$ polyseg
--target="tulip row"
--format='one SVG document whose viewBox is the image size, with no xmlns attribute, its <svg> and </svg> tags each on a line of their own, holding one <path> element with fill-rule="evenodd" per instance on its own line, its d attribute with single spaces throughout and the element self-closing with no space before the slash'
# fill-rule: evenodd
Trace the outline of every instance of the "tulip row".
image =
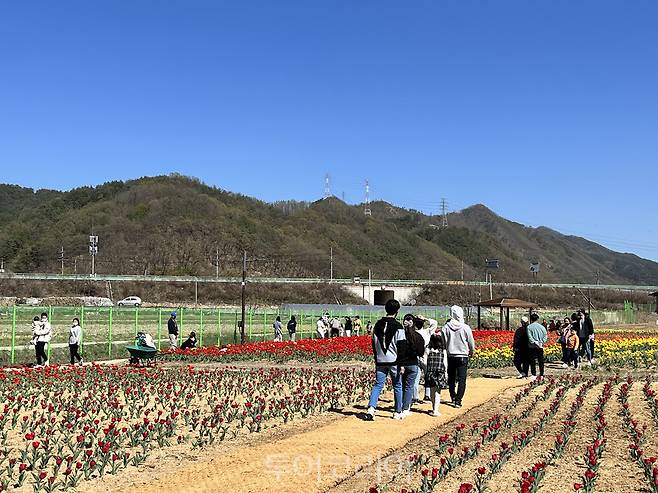
<svg viewBox="0 0 658 493">
<path fill-rule="evenodd" d="M 580 388 L 576 397 L 567 415 L 563 421 L 562 430 L 556 435 L 553 447 L 542 460 L 538 461 L 529 468 L 521 473 L 521 477 L 519 481 L 518 488 L 519 493 L 536 493 L 539 489 L 545 475 L 547 466 L 551 466 L 555 465 L 562 455 L 575 429 L 575 420 L 583 405 L 587 394 L 598 381 L 596 378 L 586 380 Z"/>
<path fill-rule="evenodd" d="M 591 444 L 587 446 L 587 451 L 583 458 L 586 469 L 579 483 L 574 483 L 574 490 L 578 491 L 582 490 L 586 493 L 593 493 L 600 464 L 600 460 L 606 447 L 607 441 L 605 437 L 605 431 L 608 425 L 604 414 L 604 410 L 612 394 L 612 386 L 617 380 L 614 378 L 604 384 L 602 394 L 598 397 L 597 404 L 594 413 L 594 421 L 596 424 L 596 436 Z"/>
</svg>

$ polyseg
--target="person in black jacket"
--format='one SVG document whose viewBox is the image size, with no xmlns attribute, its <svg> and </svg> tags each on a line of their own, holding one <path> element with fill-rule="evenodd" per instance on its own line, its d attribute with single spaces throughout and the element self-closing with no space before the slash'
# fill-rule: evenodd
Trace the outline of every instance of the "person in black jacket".
<svg viewBox="0 0 658 493">
<path fill-rule="evenodd" d="M 196 348 L 197 340 L 195 332 L 191 332 L 187 339 L 185 340 L 181 346 L 182 351 L 183 350 Z"/>
<path fill-rule="evenodd" d="M 529 344 L 527 330 L 529 323 L 528 317 L 524 316 L 521 319 L 521 326 L 516 329 L 513 342 L 514 364 L 518 372 L 517 378 L 527 378 L 529 367 Z"/>
<path fill-rule="evenodd" d="M 178 327 L 176 319 L 177 315 L 175 311 L 171 313 L 171 315 L 168 321 L 168 332 L 170 343 L 170 348 L 175 349 L 177 346 L 178 332 Z"/>
<path fill-rule="evenodd" d="M 292 342 L 296 340 L 296 328 L 297 324 L 295 315 L 291 315 L 290 319 L 287 323 L 287 329 L 289 333 L 289 338 Z"/>
<path fill-rule="evenodd" d="M 403 320 L 403 327 L 398 329 L 396 336 L 397 352 L 397 365 L 402 373 L 403 387 L 403 411 L 399 417 L 393 417 L 396 419 L 403 419 L 411 414 L 411 406 L 414 394 L 414 388 L 416 381 L 416 377 L 419 371 L 418 357 L 424 355 L 425 345 L 421 335 L 416 332 L 415 327 L 415 317 L 408 313 Z"/>
<path fill-rule="evenodd" d="M 400 306 L 398 300 L 390 300 L 385 304 L 386 315 L 374 325 L 372 337 L 372 347 L 375 365 L 375 381 L 370 396 L 368 409 L 364 419 L 371 422 L 374 418 L 376 406 L 389 374 L 393 383 L 395 413 L 394 418 L 398 419 L 402 412 L 402 402 L 403 396 L 401 375 L 397 365 L 397 350 L 396 335 L 402 326 L 396 319 Z"/>
<path fill-rule="evenodd" d="M 580 342 L 580 353 L 581 359 L 584 355 L 588 360 L 588 364 L 591 366 L 593 358 L 594 340 L 594 330 L 593 323 L 588 313 L 583 309 L 578 310 L 578 316 L 577 331 Z"/>
</svg>

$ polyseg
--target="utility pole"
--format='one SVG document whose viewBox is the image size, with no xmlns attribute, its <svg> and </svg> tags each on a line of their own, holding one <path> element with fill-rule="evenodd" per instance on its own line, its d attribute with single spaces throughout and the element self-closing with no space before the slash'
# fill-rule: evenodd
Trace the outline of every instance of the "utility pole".
<svg viewBox="0 0 658 493">
<path fill-rule="evenodd" d="M 600 283 L 600 271 L 601 270 L 597 269 L 596 276 L 596 281 L 597 287 Z"/>
<path fill-rule="evenodd" d="M 61 263 L 61 275 L 64 275 L 64 248 L 65 247 L 61 246 L 59 257 L 59 259 Z"/>
<path fill-rule="evenodd" d="M 4 258 L 1 258 L 0 261 L 0 273 L 4 273 L 5 269 L 4 268 Z"/>
<path fill-rule="evenodd" d="M 370 268 L 368 272 L 369 282 L 369 296 L 368 301 L 370 305 L 374 304 L 374 301 L 372 297 L 372 275 L 371 270 Z"/>
<path fill-rule="evenodd" d="M 95 257 L 98 252 L 98 236 L 94 235 L 89 235 L 89 251 L 91 258 L 91 275 L 94 276 L 95 274 Z"/>
<path fill-rule="evenodd" d="M 215 262 L 216 268 L 216 278 L 219 278 L 219 250 L 217 247 L 216 252 Z"/>
<path fill-rule="evenodd" d="M 369 182 L 367 179 L 365 182 L 365 211 L 364 209 L 365 216 L 371 216 L 372 214 L 370 206 L 370 195 Z"/>
<path fill-rule="evenodd" d="M 442 222 L 441 227 L 443 228 L 447 228 L 448 226 L 448 220 L 447 216 L 448 206 L 447 200 L 443 197 L 441 200 L 441 206 Z"/>
<path fill-rule="evenodd" d="M 461 280 L 464 281 L 464 261 L 462 258 L 461 263 Z"/>
<path fill-rule="evenodd" d="M 241 321 L 240 334 L 241 344 L 245 344 L 245 326 L 246 310 L 245 301 L 246 285 L 247 263 L 247 254 L 246 249 L 243 253 L 243 269 L 242 273 L 241 294 Z"/>
<path fill-rule="evenodd" d="M 333 282 L 333 247 L 330 247 L 330 282 Z"/>
</svg>

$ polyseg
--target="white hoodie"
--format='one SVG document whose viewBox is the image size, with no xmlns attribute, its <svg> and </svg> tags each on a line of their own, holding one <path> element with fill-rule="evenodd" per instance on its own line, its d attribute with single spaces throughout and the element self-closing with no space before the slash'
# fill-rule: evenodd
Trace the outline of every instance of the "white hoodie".
<svg viewBox="0 0 658 493">
<path fill-rule="evenodd" d="M 448 357 L 468 357 L 476 349 L 471 327 L 464 323 L 464 313 L 462 308 L 456 305 L 451 307 L 451 319 L 443 328 L 443 332 L 446 341 Z"/>
<path fill-rule="evenodd" d="M 69 345 L 79 344 L 80 342 L 81 336 L 81 332 L 82 330 L 80 325 L 76 324 L 70 328 L 69 343 Z"/>
</svg>

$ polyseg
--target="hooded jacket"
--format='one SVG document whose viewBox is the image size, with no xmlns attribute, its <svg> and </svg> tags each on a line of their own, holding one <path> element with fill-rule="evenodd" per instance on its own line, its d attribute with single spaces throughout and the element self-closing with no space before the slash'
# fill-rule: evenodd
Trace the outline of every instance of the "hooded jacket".
<svg viewBox="0 0 658 493">
<path fill-rule="evenodd" d="M 446 342 L 447 353 L 448 357 L 467 357 L 476 349 L 471 327 L 464 322 L 464 314 L 462 308 L 456 305 L 451 308 L 451 319 L 443 328 L 443 332 Z"/>
<path fill-rule="evenodd" d="M 394 317 L 384 317 L 376 323 L 373 330 L 372 343 L 372 347 L 376 365 L 381 366 L 393 366 L 397 361 L 398 352 L 397 350 L 396 335 L 399 330 L 405 331 L 403 327 Z"/>
</svg>

